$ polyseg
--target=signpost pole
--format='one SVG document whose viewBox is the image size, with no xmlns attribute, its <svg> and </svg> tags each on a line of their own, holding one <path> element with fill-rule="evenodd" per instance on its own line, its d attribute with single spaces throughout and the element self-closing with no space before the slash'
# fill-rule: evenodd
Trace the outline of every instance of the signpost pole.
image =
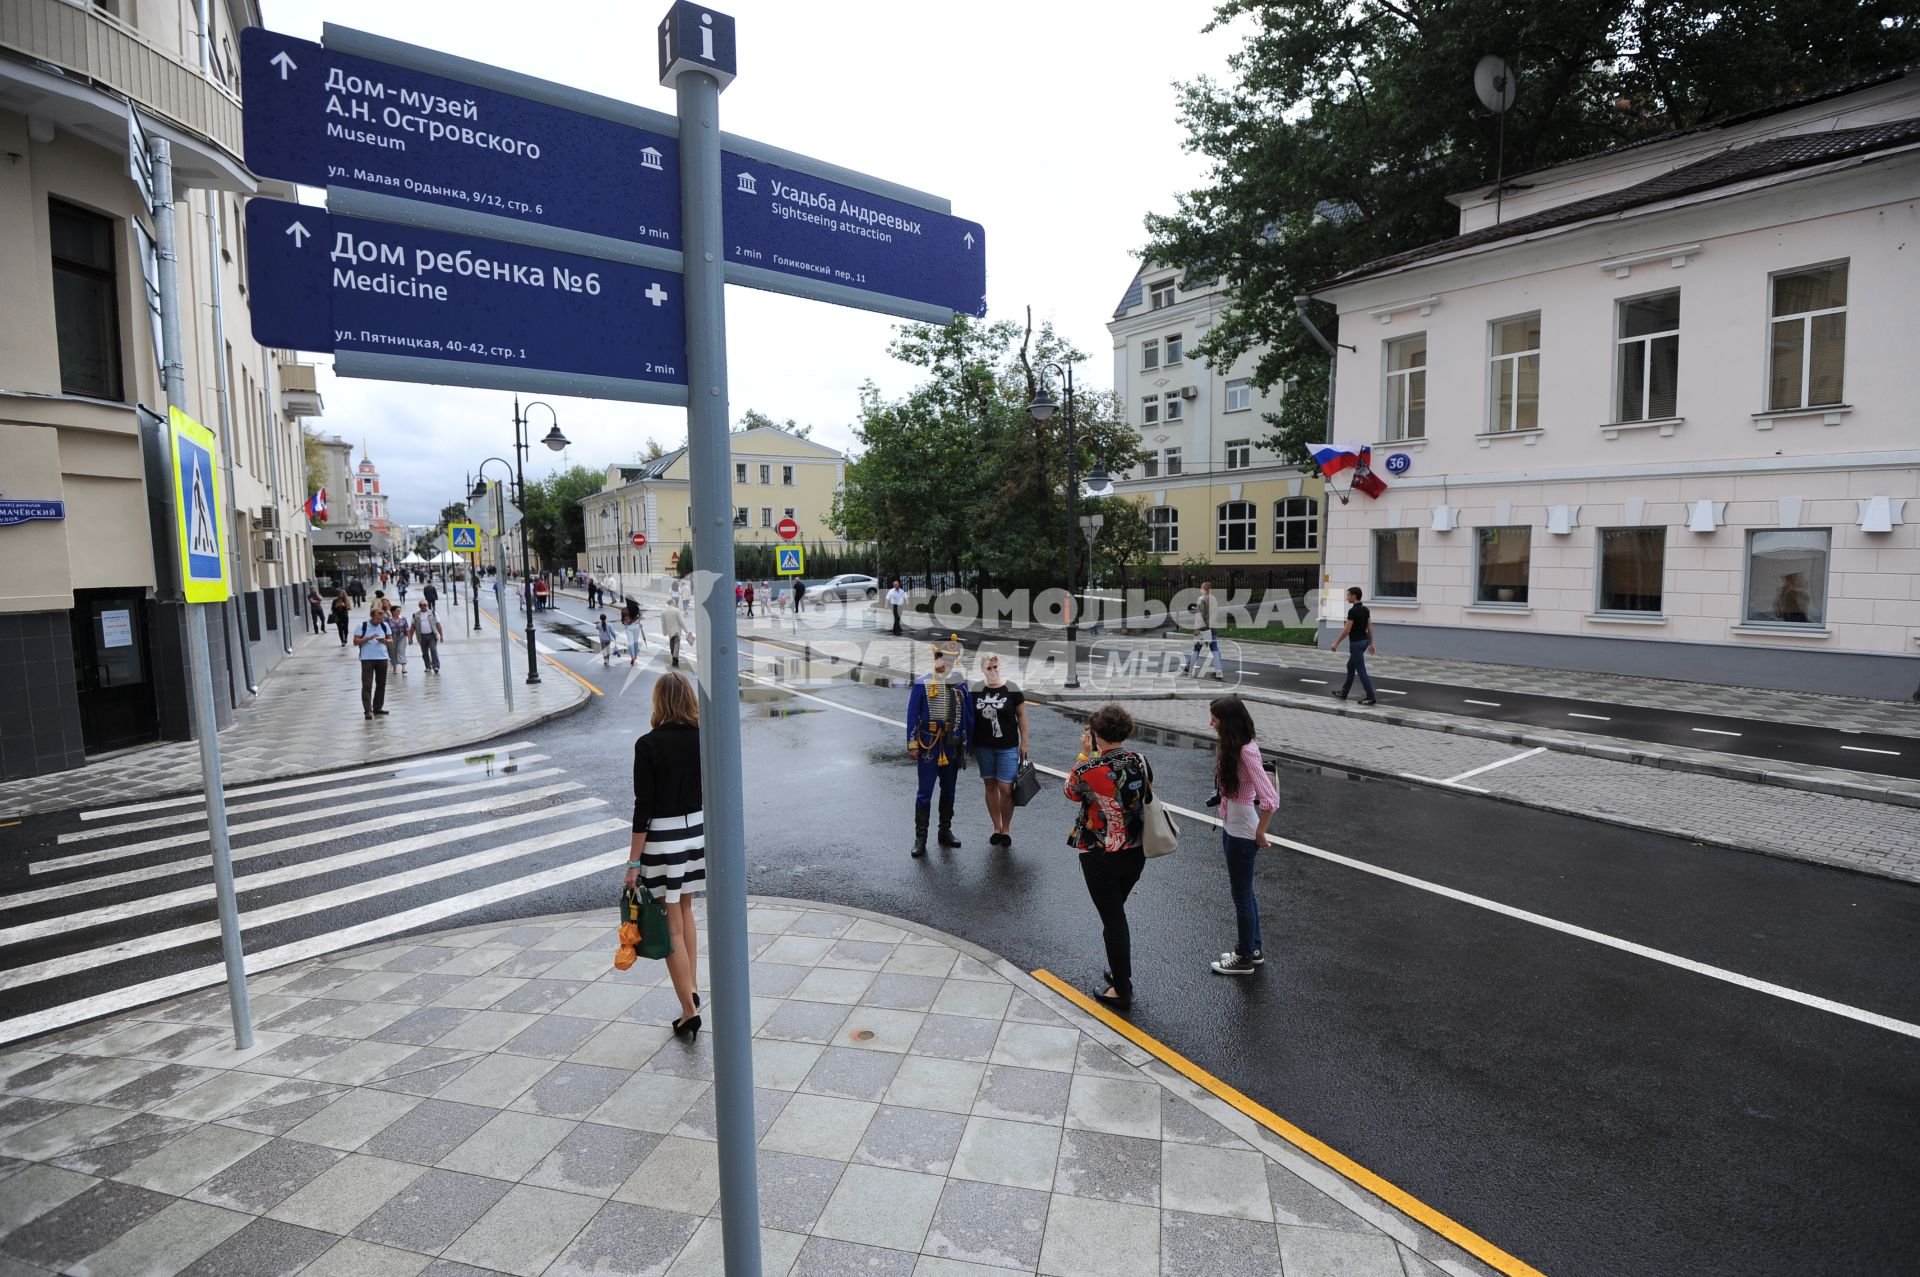
<svg viewBox="0 0 1920 1277">
<path fill-rule="evenodd" d="M 184 602 L 188 626 L 188 676 L 203 778 L 216 897 L 236 1049 L 247 1050 L 254 1044 L 246 984 L 240 925 L 235 894 L 213 691 L 206 611 L 209 605 Z M 169 141 L 156 136 L 150 143 L 154 173 L 154 211 L 161 311 L 164 388 L 169 407 L 185 411 L 185 381 L 178 286 L 172 165 Z"/>
<path fill-rule="evenodd" d="M 509 623 L 504 598 L 504 591 L 507 574 L 504 543 L 505 517 L 504 485 L 497 481 L 492 485 L 494 501 L 494 522 L 496 617 L 498 623 L 504 695 L 509 713 L 513 710 L 511 659 L 508 632 Z M 478 606 L 476 594 L 476 611 Z"/>
<path fill-rule="evenodd" d="M 694 524 L 705 531 L 699 562 L 706 580 L 698 638 L 711 998 L 705 1014 L 712 1022 L 723 1250 L 728 1277 L 759 1277 L 761 1266 L 751 1039 L 737 629 L 729 590 L 734 575 L 723 275 L 726 244 L 722 228 L 721 149 L 718 115 L 719 83 L 709 72 L 683 68 L 674 79 L 679 126 L 685 307 L 687 328 L 689 461 Z M 692 6 L 676 6 L 670 21 L 677 21 Z"/>
</svg>

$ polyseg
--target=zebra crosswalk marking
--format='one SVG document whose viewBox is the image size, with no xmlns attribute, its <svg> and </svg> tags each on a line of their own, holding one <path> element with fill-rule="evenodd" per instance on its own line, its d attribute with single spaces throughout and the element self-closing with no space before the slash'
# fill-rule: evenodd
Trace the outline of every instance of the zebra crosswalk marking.
<svg viewBox="0 0 1920 1277">
<path fill-rule="evenodd" d="M 627 829 L 627 821 L 610 819 L 517 842 L 500 845 L 461 857 L 370 880 L 331 891 L 240 914 L 242 931 L 339 907 L 582 840 Z M 216 920 L 147 935 L 0 972 L 0 991 L 74 974 L 91 968 L 220 937 L 220 923 Z"/>
<path fill-rule="evenodd" d="M 396 761 L 360 768 L 229 787 L 226 791 L 228 798 L 233 798 L 297 788 L 307 788 L 338 781 L 376 775 L 394 774 L 398 771 L 469 759 L 507 754 L 514 750 L 530 748 L 533 742 L 519 741 L 513 744 L 464 750 L 450 753 Z M 190 805 L 204 805 L 204 793 L 194 793 L 176 797 L 84 811 L 78 816 L 82 822 Z"/>
<path fill-rule="evenodd" d="M 435 833 L 346 852 L 324 858 L 236 876 L 235 892 L 243 893 L 347 869 L 432 848 L 444 842 L 443 835 Z M 113 905 L 113 921 L 184 907 L 216 898 L 211 883 Z M 462 829 L 462 836 L 470 838 L 538 821 L 543 822 L 605 806 L 605 799 L 586 798 Z M 0 930 L 0 947 L 61 934 L 76 927 L 71 916 L 59 916 Z M 64 894 L 88 894 L 105 889 L 101 880 L 78 882 L 56 890 Z M 120 876 L 119 885 L 146 880 L 144 872 Z M 0 908 L 18 907 L 14 898 L 0 898 Z M 210 869 L 211 857 L 202 859 L 198 867 Z"/>
<path fill-rule="evenodd" d="M 184 820 L 204 820 L 204 811 L 159 817 L 61 834 L 56 841 L 61 844 L 98 839 L 141 830 L 176 825 Z M 471 775 L 470 769 L 462 767 L 330 789 L 324 796 L 329 799 L 410 786 L 418 783 L 451 780 Z M 313 802 L 316 796 L 308 794 L 297 794 L 229 804 L 226 809 L 229 816 Z M 519 764 L 549 761 L 549 755 L 533 754 L 515 760 Z M 462 789 L 462 785 L 449 786 L 449 793 Z M 465 784 L 479 784 L 478 779 Z"/>
<path fill-rule="evenodd" d="M 499 804 L 503 799 L 493 798 L 444 806 L 409 808 L 334 830 L 323 830 L 303 841 L 277 840 L 282 847 L 302 846 L 336 837 L 488 809 Z M 203 831 L 37 862 L 30 866 L 30 873 L 39 874 L 206 842 L 209 834 Z M 376 803 L 360 802 L 293 815 L 231 825 L 229 834 L 238 835 L 375 809 Z M 529 780 L 563 774 L 563 769 L 554 767 L 462 786 L 462 796 L 481 789 L 508 787 Z M 548 787 L 518 796 L 514 802 L 559 791 L 555 787 Z M 172 872 L 165 866 L 158 866 L 159 872 Z M 571 784 L 560 788 L 579 788 Z"/>
</svg>

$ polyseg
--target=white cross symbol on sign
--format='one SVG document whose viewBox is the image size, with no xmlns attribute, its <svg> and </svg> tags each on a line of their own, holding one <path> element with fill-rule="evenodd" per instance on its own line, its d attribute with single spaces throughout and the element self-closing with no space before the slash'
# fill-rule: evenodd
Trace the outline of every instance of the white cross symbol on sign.
<svg viewBox="0 0 1920 1277">
<path fill-rule="evenodd" d="M 667 300 L 669 295 L 657 281 L 649 286 L 644 295 L 650 300 L 655 307 L 659 307 Z"/>
</svg>

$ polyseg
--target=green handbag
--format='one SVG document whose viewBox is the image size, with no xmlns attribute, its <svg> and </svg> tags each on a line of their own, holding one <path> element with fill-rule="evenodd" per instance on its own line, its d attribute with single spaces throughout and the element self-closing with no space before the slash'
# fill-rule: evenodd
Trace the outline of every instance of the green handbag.
<svg viewBox="0 0 1920 1277">
<path fill-rule="evenodd" d="M 672 952 L 672 943 L 665 907 L 642 883 L 636 887 L 624 889 L 621 905 L 621 923 L 632 923 L 638 928 L 639 938 L 633 946 L 639 956 L 657 960 L 667 958 Z"/>
</svg>

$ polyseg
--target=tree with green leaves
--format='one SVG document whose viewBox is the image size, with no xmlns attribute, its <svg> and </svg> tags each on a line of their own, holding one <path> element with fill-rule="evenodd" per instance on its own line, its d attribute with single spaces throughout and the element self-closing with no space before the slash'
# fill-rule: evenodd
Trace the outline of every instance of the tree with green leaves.
<svg viewBox="0 0 1920 1277">
<path fill-rule="evenodd" d="M 870 384 L 862 389 L 858 456 L 851 460 L 828 522 L 848 541 L 879 543 L 884 572 L 985 574 L 998 585 L 1040 587 L 1064 580 L 1064 552 L 1085 554 L 1085 542 L 1066 522 L 1067 416 L 1063 408 L 1043 423 L 1027 410 L 1044 378 L 1057 398 L 1063 393 L 1046 363 L 1081 364 L 1087 359 L 1044 324 L 1038 331 L 1007 321 L 989 322 L 962 317 L 947 326 L 903 324 L 889 350 L 894 357 L 925 371 L 925 380 L 903 398 L 888 401 Z M 1139 437 L 1122 419 L 1110 391 L 1077 390 L 1074 416 L 1083 478 L 1097 457 L 1118 474 L 1139 462 Z M 1125 547 L 1123 501 L 1081 502 L 1083 513 L 1112 508 L 1115 547 Z"/>
<path fill-rule="evenodd" d="M 527 483 L 524 521 L 536 565 L 573 567 L 585 546 L 584 512 L 579 500 L 602 490 L 606 473 L 581 465 Z"/>
<path fill-rule="evenodd" d="M 1298 319 L 1293 298 L 1344 270 L 1457 233 L 1459 212 L 1444 197 L 1495 181 L 1499 122 L 1476 103 L 1473 67 L 1487 53 L 1504 56 L 1517 74 L 1517 96 L 1504 122 L 1505 175 L 1516 189 L 1518 175 L 1642 138 L 1743 112 L 1920 57 L 1920 13 L 1896 0 L 1437 0 L 1223 0 L 1209 29 L 1245 24 L 1249 31 L 1224 83 L 1203 78 L 1180 87 L 1189 148 L 1212 161 L 1206 184 L 1178 196 L 1174 213 L 1148 217 L 1147 260 L 1224 281 L 1231 303 L 1192 353 L 1219 367 L 1248 352 L 1259 352 L 1251 378 L 1262 390 L 1287 385 L 1268 445 L 1289 458 L 1323 439 L 1329 360 Z M 1332 340 L 1332 308 L 1312 302 L 1309 312 Z"/>
</svg>

